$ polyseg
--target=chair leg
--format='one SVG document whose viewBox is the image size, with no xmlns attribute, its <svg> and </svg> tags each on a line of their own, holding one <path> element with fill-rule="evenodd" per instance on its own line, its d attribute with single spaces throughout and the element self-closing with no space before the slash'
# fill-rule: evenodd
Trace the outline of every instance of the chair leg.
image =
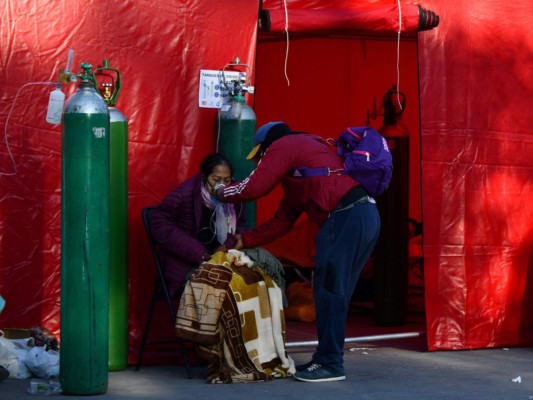
<svg viewBox="0 0 533 400">
<path fill-rule="evenodd" d="M 147 342 L 151 324 L 153 317 L 155 307 L 158 300 L 157 295 L 157 289 L 155 289 L 153 293 L 149 309 L 149 311 L 142 337 L 139 353 L 135 369 L 135 372 L 139 370 L 142 363 L 142 360 Z M 183 340 L 178 337 L 178 342 L 184 363 L 187 374 L 189 379 L 193 379 L 193 374 L 188 356 L 187 349 Z M 167 298 L 167 303 L 173 327 L 175 324 L 175 317 L 174 308 L 170 299 L 171 298 Z"/>
<path fill-rule="evenodd" d="M 188 376 L 191 380 L 193 377 L 193 375 L 188 356 L 187 349 L 184 342 L 181 338 L 178 338 L 178 342 L 182 356 Z M 176 312 L 174 307 L 172 301 L 169 296 L 166 296 L 166 300 L 169 311 L 170 316 L 173 326 L 175 326 L 176 320 Z"/>
<path fill-rule="evenodd" d="M 187 349 L 183 340 L 179 338 L 179 344 L 185 366 L 189 380 L 190 379 L 194 378 L 193 377 L 192 369 L 191 368 L 187 351 Z"/>
<path fill-rule="evenodd" d="M 151 324 L 153 317 L 154 310 L 157 300 L 157 294 L 155 290 L 154 290 L 151 301 L 150 305 L 149 312 L 146 322 L 140 347 L 137 361 L 135 369 L 137 371 L 139 370 L 142 363 L 142 360 L 145 348 L 149 333 Z"/>
</svg>

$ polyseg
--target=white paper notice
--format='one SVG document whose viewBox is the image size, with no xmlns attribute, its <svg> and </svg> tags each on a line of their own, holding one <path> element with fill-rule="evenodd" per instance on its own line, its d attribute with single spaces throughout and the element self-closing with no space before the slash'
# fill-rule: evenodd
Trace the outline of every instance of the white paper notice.
<svg viewBox="0 0 533 400">
<path fill-rule="evenodd" d="M 199 91 L 199 107 L 204 108 L 220 108 L 229 101 L 227 91 L 223 84 L 222 71 L 216 70 L 200 70 Z M 233 81 L 238 80 L 240 76 L 245 76 L 245 73 L 237 71 L 225 71 L 224 74 L 226 83 Z"/>
</svg>

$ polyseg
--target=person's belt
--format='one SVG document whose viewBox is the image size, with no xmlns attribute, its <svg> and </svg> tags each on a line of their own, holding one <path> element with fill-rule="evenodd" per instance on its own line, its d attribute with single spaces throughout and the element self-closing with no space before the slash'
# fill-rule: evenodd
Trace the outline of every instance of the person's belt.
<svg viewBox="0 0 533 400">
<path fill-rule="evenodd" d="M 362 186 L 355 186 L 347 192 L 344 196 L 339 202 L 334 211 L 340 210 L 356 204 L 375 203 L 375 201 Z"/>
</svg>

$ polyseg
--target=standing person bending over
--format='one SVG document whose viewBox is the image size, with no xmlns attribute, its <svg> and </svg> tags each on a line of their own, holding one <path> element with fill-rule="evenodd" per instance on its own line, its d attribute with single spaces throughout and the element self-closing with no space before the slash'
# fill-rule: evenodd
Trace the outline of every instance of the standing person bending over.
<svg viewBox="0 0 533 400">
<path fill-rule="evenodd" d="M 293 376 L 298 380 L 309 382 L 336 381 L 345 379 L 343 356 L 346 320 L 350 301 L 360 273 L 375 246 L 379 235 L 380 219 L 374 199 L 355 181 L 347 175 L 337 175 L 297 178 L 290 176 L 289 172 L 296 167 L 343 169 L 342 159 L 320 137 L 304 133 L 292 132 L 284 122 L 271 122 L 259 128 L 255 137 L 256 146 L 246 158 L 258 161 L 256 169 L 244 180 L 224 187 L 220 186 L 215 187 L 216 196 L 221 202 L 233 203 L 254 200 L 268 194 L 280 181 L 285 192 L 276 213 L 270 220 L 238 237 L 237 248 L 249 248 L 268 243 L 289 232 L 301 214 L 305 212 L 311 221 L 320 227 L 316 240 L 315 270 L 313 288 L 316 307 L 318 344 L 310 362 L 296 367 L 298 372 Z"/>
<path fill-rule="evenodd" d="M 167 284 L 171 295 L 175 295 L 182 284 L 188 272 L 210 258 L 215 251 L 229 249 L 235 246 L 235 234 L 244 231 L 245 225 L 244 204 L 221 204 L 213 196 L 213 189 L 215 185 L 230 185 L 233 172 L 232 163 L 225 157 L 217 152 L 206 157 L 200 164 L 200 173 L 183 182 L 165 198 L 161 202 L 153 212 L 151 219 L 151 233 L 159 244 L 158 249 Z"/>
</svg>

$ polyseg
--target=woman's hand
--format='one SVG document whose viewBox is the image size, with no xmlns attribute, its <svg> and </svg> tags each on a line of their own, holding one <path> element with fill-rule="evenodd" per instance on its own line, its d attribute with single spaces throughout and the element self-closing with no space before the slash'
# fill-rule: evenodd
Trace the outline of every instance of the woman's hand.
<svg viewBox="0 0 533 400">
<path fill-rule="evenodd" d="M 245 247 L 244 246 L 242 236 L 241 234 L 235 234 L 235 237 L 236 243 L 234 248 L 237 250 L 240 250 Z"/>
<path fill-rule="evenodd" d="M 222 245 L 218 247 L 214 250 L 214 253 L 221 251 L 222 252 L 227 253 L 227 249 L 226 246 Z"/>
<path fill-rule="evenodd" d="M 240 249 L 244 248 L 243 240 L 242 238 L 242 234 L 236 234 L 234 235 L 229 235 L 224 244 L 225 248 L 230 249 L 240 250 Z"/>
</svg>

